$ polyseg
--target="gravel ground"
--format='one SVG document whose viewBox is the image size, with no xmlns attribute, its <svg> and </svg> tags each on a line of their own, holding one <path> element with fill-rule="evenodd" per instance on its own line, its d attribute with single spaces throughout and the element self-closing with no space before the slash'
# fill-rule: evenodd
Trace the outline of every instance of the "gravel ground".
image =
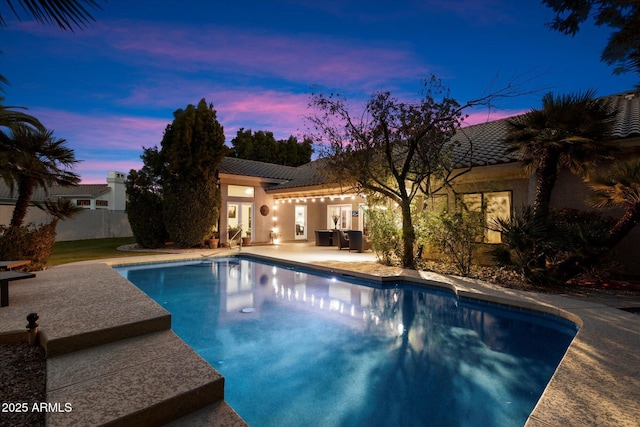
<svg viewBox="0 0 640 427">
<path fill-rule="evenodd" d="M 32 411 L 34 403 L 38 404 L 45 401 L 46 362 L 44 349 L 37 346 L 30 346 L 26 342 L 0 344 L 0 405 L 0 426 L 45 426 L 45 412 Z"/>
</svg>

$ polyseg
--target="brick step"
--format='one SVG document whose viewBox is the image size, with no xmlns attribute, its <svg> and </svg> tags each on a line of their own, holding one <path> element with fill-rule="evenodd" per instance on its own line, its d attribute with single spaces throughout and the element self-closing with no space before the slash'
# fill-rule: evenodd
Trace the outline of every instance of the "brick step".
<svg viewBox="0 0 640 427">
<path fill-rule="evenodd" d="M 59 404 L 60 412 L 48 412 L 46 424 L 50 427 L 75 425 L 90 426 L 157 426 L 173 421 L 213 404 L 226 416 L 224 400 L 224 378 L 185 343 L 170 330 L 166 330 L 48 358 L 47 363 L 47 402 L 51 405 Z"/>
</svg>

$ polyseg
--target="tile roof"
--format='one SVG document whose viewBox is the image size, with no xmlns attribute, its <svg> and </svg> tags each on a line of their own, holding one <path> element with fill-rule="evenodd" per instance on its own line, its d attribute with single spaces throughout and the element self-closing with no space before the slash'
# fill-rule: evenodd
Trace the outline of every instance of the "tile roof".
<svg viewBox="0 0 640 427">
<path fill-rule="evenodd" d="M 640 135 L 640 90 L 618 94 L 608 97 L 618 111 L 612 134 L 615 138 L 623 138 Z"/>
<path fill-rule="evenodd" d="M 500 120 L 469 126 L 459 129 L 452 138 L 453 148 L 452 156 L 455 167 L 482 166 L 519 161 L 516 157 L 507 155 L 504 153 L 506 146 L 504 140 L 508 131 L 507 119 Z"/>
<path fill-rule="evenodd" d="M 328 175 L 325 171 L 325 167 L 326 159 L 319 159 L 296 168 L 296 175 L 294 179 L 271 187 L 267 190 L 278 190 L 319 185 L 328 183 L 331 181 Z"/>
<path fill-rule="evenodd" d="M 229 174 L 236 175 L 251 176 L 282 181 L 289 181 L 296 178 L 298 168 L 294 167 L 261 162 L 230 157 L 225 157 L 219 166 L 219 172 Z"/>
<path fill-rule="evenodd" d="M 504 151 L 506 147 L 505 139 L 508 131 L 508 118 L 465 127 L 456 132 L 452 139 L 453 145 L 453 159 L 456 167 L 482 166 L 519 161 L 517 157 L 506 155 Z M 640 91 L 633 91 L 605 97 L 618 111 L 611 134 L 614 139 L 640 136 Z"/>
</svg>

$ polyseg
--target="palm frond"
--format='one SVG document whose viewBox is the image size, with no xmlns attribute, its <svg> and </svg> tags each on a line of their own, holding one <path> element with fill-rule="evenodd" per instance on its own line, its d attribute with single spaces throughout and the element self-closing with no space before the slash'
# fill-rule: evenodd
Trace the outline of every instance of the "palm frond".
<svg viewBox="0 0 640 427">
<path fill-rule="evenodd" d="M 90 8 L 101 9 L 97 0 L 16 0 L 18 1 L 6 0 L 12 12 L 17 18 L 22 19 L 23 14 L 30 17 L 41 23 L 57 25 L 60 29 L 72 31 L 76 28 L 84 28 L 91 22 L 95 20 L 88 9 Z M 6 26 L 4 19 L 0 14 L 0 26 Z"/>
<path fill-rule="evenodd" d="M 622 206 L 622 207 L 631 206 L 640 203 L 640 161 L 636 160 L 616 163 L 612 167 L 605 171 L 594 175 L 589 184 L 595 194 L 592 198 L 591 203 L 594 207 L 603 208 L 601 207 Z"/>
</svg>

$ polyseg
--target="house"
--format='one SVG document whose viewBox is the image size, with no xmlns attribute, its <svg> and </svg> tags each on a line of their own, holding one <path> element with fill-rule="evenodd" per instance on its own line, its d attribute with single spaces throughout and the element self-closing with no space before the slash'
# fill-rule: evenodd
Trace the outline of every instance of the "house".
<svg viewBox="0 0 640 427">
<path fill-rule="evenodd" d="M 365 230 L 366 218 L 363 209 L 366 205 L 366 198 L 331 182 L 323 171 L 323 160 L 318 160 L 299 167 L 288 167 L 226 157 L 221 164 L 219 174 L 222 204 L 220 223 L 221 231 L 242 225 L 243 235 L 249 232 L 254 242 L 265 243 L 278 241 L 315 241 L 315 231 L 335 228 Z M 452 139 L 454 147 L 453 155 L 458 172 L 469 169 L 453 182 L 453 191 L 442 192 L 434 202 L 453 210 L 461 200 L 468 206 L 486 206 L 487 224 L 497 217 L 510 218 L 519 207 L 532 204 L 535 193 L 536 177 L 524 168 L 517 157 L 505 155 L 507 127 L 506 119 L 461 128 Z M 619 109 L 611 137 L 621 146 L 620 158 L 640 157 L 640 90 L 606 97 Z M 574 208 L 588 210 L 589 189 L 582 179 L 566 171 L 562 171 L 555 186 L 551 203 L 553 208 Z M 617 259 L 625 265 L 629 273 L 640 274 L 640 266 L 637 248 L 640 243 L 640 229 L 635 229 L 616 249 Z M 486 231 L 485 244 L 499 243 L 501 237 L 498 232 Z M 619 216 L 620 212 L 611 211 L 613 216 Z M 222 233 L 221 240 L 228 238 Z"/>
<path fill-rule="evenodd" d="M 297 167 L 283 166 L 248 160 L 226 157 L 219 167 L 219 178 L 222 204 L 220 223 L 220 230 L 235 229 L 242 226 L 242 237 L 249 233 L 253 242 L 266 243 L 281 241 L 315 241 L 315 231 L 337 228 L 346 230 L 351 229 L 364 230 L 362 207 L 367 203 L 363 197 L 346 191 L 328 181 L 322 169 L 323 160 L 319 160 Z M 226 241 L 229 236 L 221 232 L 221 241 Z M 339 219 L 334 223 L 333 217 Z"/>
<path fill-rule="evenodd" d="M 126 174 L 122 172 L 111 171 L 107 173 L 106 184 L 82 184 L 71 187 L 53 186 L 46 190 L 39 188 L 35 189 L 31 201 L 40 203 L 48 198 L 55 199 L 63 198 L 70 199 L 78 206 L 86 210 L 73 219 L 60 222 L 57 227 L 57 241 L 113 237 L 128 237 L 133 235 L 125 212 L 126 206 Z M 6 225 L 10 223 L 17 195 L 16 191 L 11 191 L 4 181 L 0 181 L 0 225 Z M 50 221 L 46 213 L 34 207 L 30 207 L 25 218 L 25 223 L 41 224 Z"/>
</svg>

